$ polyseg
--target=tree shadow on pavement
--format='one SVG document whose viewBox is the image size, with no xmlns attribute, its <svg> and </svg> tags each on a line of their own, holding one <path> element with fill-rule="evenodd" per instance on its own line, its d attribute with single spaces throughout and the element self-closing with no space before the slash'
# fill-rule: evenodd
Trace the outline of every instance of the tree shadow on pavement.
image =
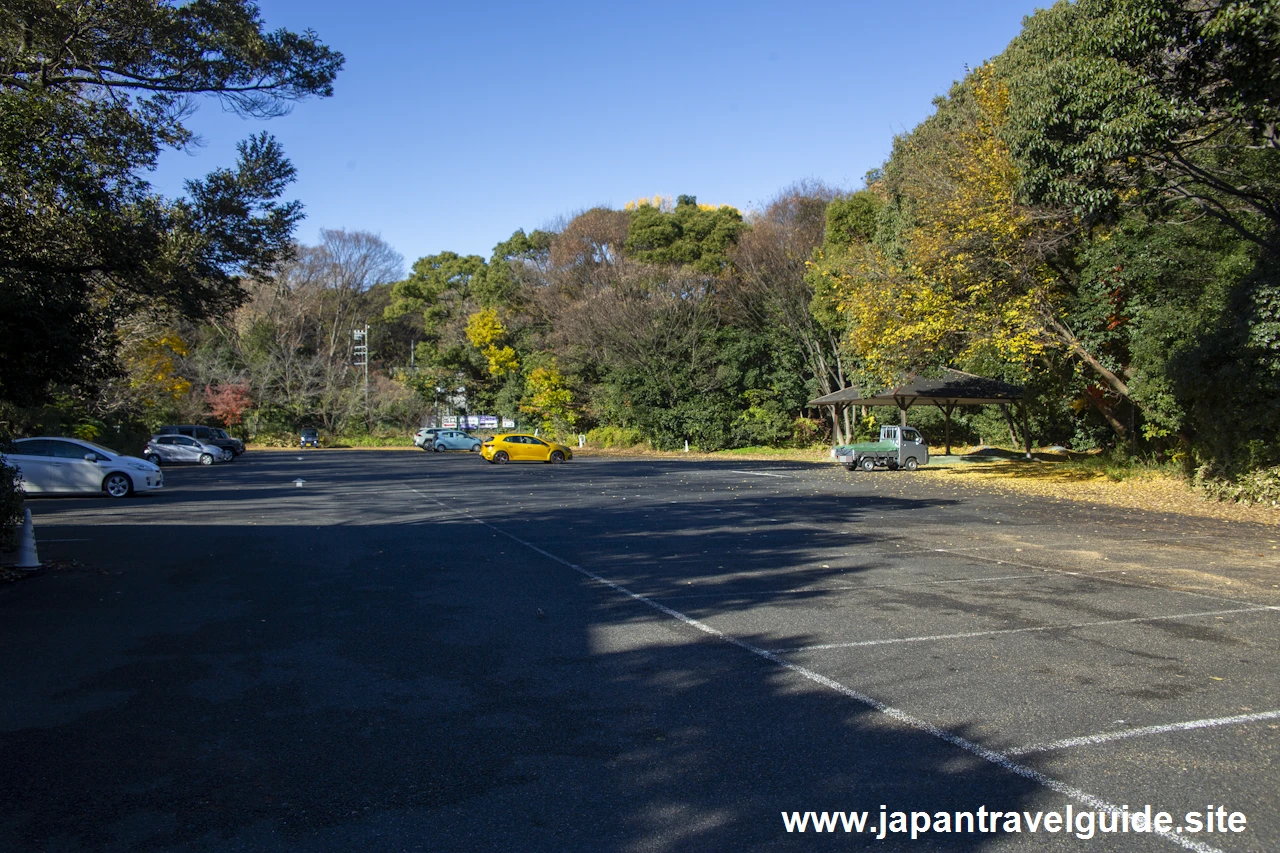
<svg viewBox="0 0 1280 853">
<path fill-rule="evenodd" d="M 485 526 L 456 513 L 380 524 L 398 505 L 336 503 L 312 523 L 202 528 L 112 521 L 92 528 L 91 556 L 119 575 L 46 575 L 0 596 L 0 643 L 12 652 L 1 679 L 0 752 L 8 769 L 1 782 L 0 848 L 11 850 L 407 850 L 636 851 L 842 849 L 981 850 L 993 839 L 979 833 L 910 837 L 786 832 L 782 812 L 866 811 L 874 827 L 882 804 L 892 811 L 1022 810 L 1046 793 L 1034 783 L 621 594 L 510 538 L 508 534 L 642 593 L 658 595 L 689 582 L 719 598 L 697 610 L 738 611 L 796 599 L 821 600 L 824 585 L 878 568 L 874 557 L 832 569 L 819 555 L 878 535 L 862 517 L 909 506 L 852 498 L 841 508 L 843 525 L 827 532 L 783 530 L 813 517 L 813 502 L 766 495 L 649 506 L 649 513 L 604 502 L 565 510 L 550 504 L 581 484 L 567 483 L 542 507 L 505 515 L 489 500 Z M 763 628 L 736 638 L 758 648 L 795 647 L 815 637 Z M 46 529 L 63 537 L 82 528 L 54 512 Z"/>
</svg>

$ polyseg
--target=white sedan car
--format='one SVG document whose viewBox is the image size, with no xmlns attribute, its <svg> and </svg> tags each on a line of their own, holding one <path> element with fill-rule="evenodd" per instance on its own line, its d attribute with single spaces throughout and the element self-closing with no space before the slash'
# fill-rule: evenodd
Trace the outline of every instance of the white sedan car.
<svg viewBox="0 0 1280 853">
<path fill-rule="evenodd" d="M 24 492 L 31 495 L 70 493 L 105 493 L 111 497 L 122 498 L 135 492 L 159 489 L 163 484 L 163 476 L 158 466 L 144 460 L 124 455 L 88 441 L 63 437 L 38 437 L 14 440 L 12 452 L 4 454 L 5 463 L 20 470 Z"/>
</svg>

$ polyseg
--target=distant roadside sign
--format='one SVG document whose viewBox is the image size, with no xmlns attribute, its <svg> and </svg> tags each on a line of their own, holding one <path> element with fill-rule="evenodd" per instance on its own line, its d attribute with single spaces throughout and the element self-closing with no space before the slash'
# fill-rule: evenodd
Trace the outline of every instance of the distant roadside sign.
<svg viewBox="0 0 1280 853">
<path fill-rule="evenodd" d="M 446 428 L 479 429 L 498 429 L 500 421 L 502 427 L 511 428 L 516 427 L 513 419 L 500 418 L 494 415 L 467 415 L 459 416 L 441 416 L 441 427 Z"/>
</svg>

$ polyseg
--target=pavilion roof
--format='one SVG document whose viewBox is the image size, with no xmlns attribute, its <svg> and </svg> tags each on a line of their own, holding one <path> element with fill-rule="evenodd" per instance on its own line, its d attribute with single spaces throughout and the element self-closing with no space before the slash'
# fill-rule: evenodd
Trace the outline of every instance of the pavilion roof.
<svg viewBox="0 0 1280 853">
<path fill-rule="evenodd" d="M 915 377 L 902 385 L 865 398 L 858 389 L 851 387 L 808 401 L 811 407 L 828 405 L 893 406 L 908 408 L 918 402 L 940 405 L 994 405 L 1010 403 L 1023 397 L 1024 389 L 1020 386 L 947 368 L 937 377 Z"/>
</svg>

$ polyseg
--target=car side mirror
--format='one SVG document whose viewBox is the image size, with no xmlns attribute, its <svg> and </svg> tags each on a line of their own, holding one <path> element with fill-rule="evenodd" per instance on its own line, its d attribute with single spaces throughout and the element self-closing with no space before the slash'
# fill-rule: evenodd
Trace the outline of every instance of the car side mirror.
<svg viewBox="0 0 1280 853">
<path fill-rule="evenodd" d="M 98 461 L 98 457 L 96 453 L 91 452 L 85 454 L 83 458 L 87 461 L 92 462 Z"/>
</svg>

